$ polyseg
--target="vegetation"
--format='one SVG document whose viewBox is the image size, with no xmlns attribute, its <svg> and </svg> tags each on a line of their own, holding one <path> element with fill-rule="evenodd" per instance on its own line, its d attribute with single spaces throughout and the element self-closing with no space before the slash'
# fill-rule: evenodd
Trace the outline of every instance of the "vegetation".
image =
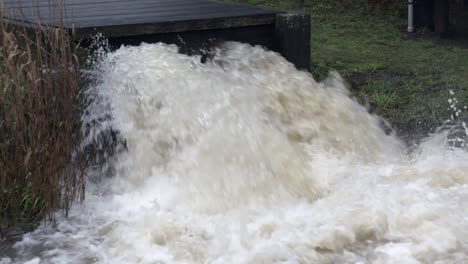
<svg viewBox="0 0 468 264">
<path fill-rule="evenodd" d="M 10 27 L 0 19 L 0 239 L 2 235 L 2 231 L 11 226 L 15 227 L 37 223 L 48 214 L 52 220 L 54 209 L 61 208 L 67 212 L 71 205 L 82 194 L 84 178 L 80 152 L 76 147 L 79 143 L 79 118 L 77 111 L 77 101 L 79 90 L 79 64 L 68 33 L 62 28 L 40 28 L 27 31 L 25 27 L 20 26 Z"/>
<path fill-rule="evenodd" d="M 336 70 L 349 82 L 351 90 L 361 103 L 369 106 L 371 111 L 384 117 L 396 128 L 400 135 L 415 137 L 425 136 L 450 117 L 451 113 L 447 100 L 451 97 L 450 90 L 454 92 L 458 100 L 460 108 L 468 104 L 468 44 L 462 41 L 441 40 L 432 36 L 427 30 L 421 28 L 419 33 L 412 35 L 406 33 L 406 2 L 393 0 L 339 0 L 335 1 L 319 0 L 236 0 L 240 2 L 288 10 L 301 10 L 312 15 L 312 73 L 318 79 L 324 79 L 330 70 Z"/>
</svg>

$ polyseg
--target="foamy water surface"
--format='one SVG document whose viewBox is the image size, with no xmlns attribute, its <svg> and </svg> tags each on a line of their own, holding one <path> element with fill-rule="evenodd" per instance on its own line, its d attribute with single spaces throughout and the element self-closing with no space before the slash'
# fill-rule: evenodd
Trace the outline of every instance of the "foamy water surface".
<svg viewBox="0 0 468 264">
<path fill-rule="evenodd" d="M 15 253 L 3 258 L 1 263 L 318 263 L 468 263 L 468 152 L 464 148 L 448 148 L 446 133 L 433 134 L 410 153 L 396 136 L 386 134 L 381 128 L 379 119 L 353 100 L 339 76 L 333 76 L 318 84 L 309 73 L 298 71 L 278 54 L 244 44 L 228 43 L 218 50 L 212 61 L 202 64 L 199 57 L 179 54 L 176 47 L 162 44 L 145 44 L 139 47 L 124 47 L 105 56 L 96 71 L 98 79 L 87 95 L 93 99 L 82 119 L 88 124 L 104 116 L 109 116 L 88 132 L 85 144 L 94 142 L 100 133 L 111 127 L 126 141 L 127 150 L 107 159 L 107 167 L 115 168 L 114 176 L 110 177 L 90 171 L 85 203 L 74 207 L 69 218 L 59 220 L 56 227 L 46 226 L 26 235 L 14 247 Z"/>
</svg>

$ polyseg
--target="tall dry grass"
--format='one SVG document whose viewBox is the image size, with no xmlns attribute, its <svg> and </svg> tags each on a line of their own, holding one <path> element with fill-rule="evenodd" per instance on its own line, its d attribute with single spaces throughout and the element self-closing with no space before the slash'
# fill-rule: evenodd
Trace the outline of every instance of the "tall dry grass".
<svg viewBox="0 0 468 264">
<path fill-rule="evenodd" d="M 38 26 L 32 29 L 22 25 L 9 25 L 5 19 L 0 18 L 0 229 L 10 226 L 28 225 L 42 219 L 54 219 L 54 211 L 59 208 L 67 213 L 73 202 L 81 199 L 84 186 L 84 171 L 81 152 L 78 147 L 80 142 L 79 133 L 79 106 L 78 97 L 80 90 L 79 60 L 76 55 L 76 47 L 68 31 L 60 23 L 54 27 Z M 4 17 L 4 9 L 0 9 L 0 16 Z M 63 21 L 63 16 L 58 16 L 59 21 Z"/>
</svg>

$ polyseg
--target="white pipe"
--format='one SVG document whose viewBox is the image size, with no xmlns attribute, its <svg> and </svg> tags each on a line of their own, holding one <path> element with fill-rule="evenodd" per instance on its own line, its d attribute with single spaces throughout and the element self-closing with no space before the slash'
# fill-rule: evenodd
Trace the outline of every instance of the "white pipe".
<svg viewBox="0 0 468 264">
<path fill-rule="evenodd" d="M 414 0 L 408 0 L 408 31 L 409 33 L 413 33 L 414 31 Z"/>
</svg>

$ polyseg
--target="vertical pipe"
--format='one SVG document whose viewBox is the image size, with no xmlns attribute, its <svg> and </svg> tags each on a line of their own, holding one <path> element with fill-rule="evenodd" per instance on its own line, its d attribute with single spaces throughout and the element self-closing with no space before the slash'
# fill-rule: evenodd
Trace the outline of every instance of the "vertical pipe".
<svg viewBox="0 0 468 264">
<path fill-rule="evenodd" d="M 408 31 L 409 33 L 413 33 L 414 31 L 414 0 L 408 0 Z"/>
</svg>

